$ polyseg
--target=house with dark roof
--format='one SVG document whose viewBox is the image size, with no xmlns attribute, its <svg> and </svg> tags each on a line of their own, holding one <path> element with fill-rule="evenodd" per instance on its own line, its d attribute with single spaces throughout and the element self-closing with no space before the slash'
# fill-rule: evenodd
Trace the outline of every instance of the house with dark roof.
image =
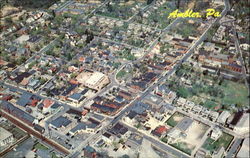
<svg viewBox="0 0 250 158">
<path fill-rule="evenodd" d="M 114 135 L 110 134 L 112 133 L 106 132 L 102 135 L 102 139 L 107 143 L 111 144 L 112 143 L 114 139 Z"/>
<path fill-rule="evenodd" d="M 55 128 L 55 129 L 63 127 L 67 127 L 72 121 L 67 118 L 68 117 L 61 116 L 52 121 L 51 122 L 49 125 L 51 126 L 49 127 Z"/>
<path fill-rule="evenodd" d="M 28 72 L 23 72 L 23 73 L 16 75 L 16 76 L 13 80 L 18 84 L 25 78 L 27 78 L 32 75 Z"/>
<path fill-rule="evenodd" d="M 128 118 L 132 120 L 133 119 L 137 116 L 137 113 L 134 111 L 130 111 L 128 115 L 127 116 Z"/>
<path fill-rule="evenodd" d="M 105 119 L 105 117 L 101 115 L 95 114 L 96 113 L 93 114 L 89 117 L 96 121 L 100 123 L 104 121 Z"/>
<path fill-rule="evenodd" d="M 67 98 L 67 99 L 77 104 L 78 104 L 83 100 L 86 98 L 80 93 L 74 93 Z"/>
<path fill-rule="evenodd" d="M 33 95 L 29 93 L 23 93 L 19 99 L 16 103 L 17 105 L 25 107 L 23 106 L 25 106 L 29 103 Z"/>
<path fill-rule="evenodd" d="M 96 129 L 99 124 L 91 123 L 93 122 L 81 122 L 79 123 L 73 128 L 69 131 L 69 134 L 73 135 L 83 132 L 90 133 L 95 132 Z"/>
<path fill-rule="evenodd" d="M 133 99 L 133 95 L 131 93 L 121 90 L 118 92 L 118 96 L 120 96 L 127 100 L 132 100 Z"/>
<path fill-rule="evenodd" d="M 115 108 L 102 105 L 103 104 L 94 103 L 91 105 L 91 109 L 98 112 L 104 113 L 110 115 L 114 114 L 116 110 Z"/>
<path fill-rule="evenodd" d="M 123 97 L 118 95 L 118 97 L 117 95 L 114 101 L 119 103 L 123 103 L 125 100 Z"/>
<path fill-rule="evenodd" d="M 114 125 L 109 131 L 111 133 L 117 136 L 124 135 L 128 130 L 128 128 L 123 126 L 122 124 L 118 123 Z"/>
</svg>

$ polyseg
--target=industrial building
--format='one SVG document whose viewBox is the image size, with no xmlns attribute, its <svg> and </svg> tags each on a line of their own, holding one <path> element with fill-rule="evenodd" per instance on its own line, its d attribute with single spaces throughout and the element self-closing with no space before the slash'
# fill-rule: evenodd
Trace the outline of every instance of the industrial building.
<svg viewBox="0 0 250 158">
<path fill-rule="evenodd" d="M 13 134 L 1 127 L 0 128 L 0 134 L 1 132 L 0 137 L 0 146 L 2 147 L 12 143 L 14 140 Z"/>
</svg>

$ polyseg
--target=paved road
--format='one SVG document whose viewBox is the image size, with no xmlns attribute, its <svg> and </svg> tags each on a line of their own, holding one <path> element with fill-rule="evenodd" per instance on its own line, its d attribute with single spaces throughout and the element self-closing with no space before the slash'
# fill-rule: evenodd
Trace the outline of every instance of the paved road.
<svg viewBox="0 0 250 158">
<path fill-rule="evenodd" d="M 245 84 L 248 89 L 248 95 L 249 93 L 249 87 L 248 78 L 247 76 L 245 64 L 243 59 L 242 50 L 241 52 L 239 41 L 237 35 L 236 28 L 234 27 L 236 27 L 234 23 L 233 24 L 233 29 L 232 27 L 235 41 L 235 45 L 236 49 L 240 56 L 240 57 L 239 59 L 242 67 L 244 79 L 245 79 Z"/>
</svg>

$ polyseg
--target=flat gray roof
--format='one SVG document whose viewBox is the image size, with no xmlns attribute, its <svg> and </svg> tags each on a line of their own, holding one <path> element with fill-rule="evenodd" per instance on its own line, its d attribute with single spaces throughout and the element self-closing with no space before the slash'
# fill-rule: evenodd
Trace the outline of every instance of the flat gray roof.
<svg viewBox="0 0 250 158">
<path fill-rule="evenodd" d="M 0 128 L 0 134 L 1 132 L 0 137 L 0 141 L 2 141 L 11 136 L 13 134 L 11 133 L 5 129 L 1 127 Z"/>
<path fill-rule="evenodd" d="M 176 128 L 177 128 L 184 132 L 192 125 L 193 121 L 191 118 L 187 117 L 183 118 L 176 126 Z"/>
</svg>

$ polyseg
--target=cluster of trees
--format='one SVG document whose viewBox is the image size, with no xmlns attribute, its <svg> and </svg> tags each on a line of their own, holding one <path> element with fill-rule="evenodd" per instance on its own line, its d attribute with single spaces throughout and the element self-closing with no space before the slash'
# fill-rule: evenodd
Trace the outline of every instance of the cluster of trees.
<svg viewBox="0 0 250 158">
<path fill-rule="evenodd" d="M 90 43 L 94 38 L 94 36 L 93 32 L 92 32 L 88 30 L 85 31 L 86 36 L 87 34 L 86 43 Z"/>
<path fill-rule="evenodd" d="M 147 5 L 151 4 L 154 0 L 147 0 Z"/>
<path fill-rule="evenodd" d="M 48 8 L 52 5 L 58 1 L 59 0 L 4 0 L 4 4 L 7 4 L 12 5 L 16 7 L 22 7 L 26 9 L 31 9 L 44 8 L 44 9 Z M 1 6 L 2 8 L 3 3 Z M 2 1 L 1 2 L 2 4 Z"/>
</svg>

